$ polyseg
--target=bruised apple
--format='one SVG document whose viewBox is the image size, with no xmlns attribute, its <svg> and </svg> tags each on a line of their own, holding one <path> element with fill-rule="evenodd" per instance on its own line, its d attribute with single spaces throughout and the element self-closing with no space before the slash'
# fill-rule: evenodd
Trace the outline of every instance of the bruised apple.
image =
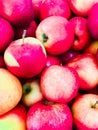
<svg viewBox="0 0 98 130">
<path fill-rule="evenodd" d="M 72 116 L 71 112 L 69 108 L 66 104 L 56 103 L 41 103 L 43 102 L 32 105 L 27 113 L 27 118 L 26 122 L 27 126 L 27 130 L 72 130 L 73 122 Z"/>
<path fill-rule="evenodd" d="M 79 78 L 77 73 L 74 69 L 70 67 L 66 67 L 58 65 L 53 65 L 47 68 L 43 71 L 41 76 L 40 83 L 42 93 L 46 99 L 50 100 L 49 101 L 66 103 L 72 100 L 77 94 L 79 86 Z"/>
<path fill-rule="evenodd" d="M 4 56 L 4 60 L 6 65 L 10 72 L 11 72 L 19 77 L 26 78 L 30 78 L 40 73 L 44 67 L 46 63 L 46 57 L 47 57 L 45 49 L 42 44 L 38 39 L 31 37 L 26 37 L 28 38 L 19 39 L 12 42 L 5 51 Z"/>
</svg>

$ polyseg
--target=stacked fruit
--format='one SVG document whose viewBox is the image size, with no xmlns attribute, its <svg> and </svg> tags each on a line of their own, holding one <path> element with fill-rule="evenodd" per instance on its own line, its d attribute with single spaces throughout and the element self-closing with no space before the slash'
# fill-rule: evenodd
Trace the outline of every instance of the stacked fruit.
<svg viewBox="0 0 98 130">
<path fill-rule="evenodd" d="M 74 130 L 72 129 L 81 130 L 98 130 L 98 12 L 98 0 L 88 0 L 90 1 L 82 0 L 18 0 L 20 1 L 12 0 L 9 1 L 5 0 L 0 0 L 0 130 Z"/>
</svg>

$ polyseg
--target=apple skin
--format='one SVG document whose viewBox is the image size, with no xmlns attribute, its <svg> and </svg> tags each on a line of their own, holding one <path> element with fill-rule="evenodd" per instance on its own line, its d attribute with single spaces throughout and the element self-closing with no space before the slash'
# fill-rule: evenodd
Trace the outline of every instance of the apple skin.
<svg viewBox="0 0 98 130">
<path fill-rule="evenodd" d="M 76 57 L 71 60 L 70 61 L 66 66 L 68 66 L 74 68 L 77 72 L 80 78 L 80 89 L 86 90 L 93 89 L 98 83 L 98 64 L 95 57 L 91 54 L 87 53 L 82 54 L 76 56 Z"/>
<path fill-rule="evenodd" d="M 24 106 L 20 104 L 17 105 L 17 106 L 5 114 L 1 116 L 0 117 L 0 130 L 26 130 L 26 110 Z"/>
<path fill-rule="evenodd" d="M 71 112 L 69 108 L 66 104 L 54 103 L 49 105 L 42 103 L 37 103 L 30 107 L 29 111 L 27 113 L 27 118 L 26 122 L 27 126 L 27 130 L 72 130 L 72 127 L 73 121 Z"/>
<path fill-rule="evenodd" d="M 35 76 L 41 72 L 44 67 L 45 66 L 47 57 L 45 49 L 42 44 L 38 39 L 31 37 L 25 37 L 27 38 L 20 39 L 13 41 L 5 51 L 4 54 L 4 60 L 6 65 L 10 72 L 11 72 L 17 76 L 23 78 L 33 78 L 31 77 Z"/>
<path fill-rule="evenodd" d="M 85 94 L 78 96 L 73 103 L 72 108 L 73 121 L 77 130 L 98 130 L 98 103 L 97 105 L 98 99 L 98 95 L 94 94 Z"/>
<path fill-rule="evenodd" d="M 65 52 L 66 51 L 73 45 L 74 37 L 74 33 L 72 28 L 68 20 L 65 18 L 61 16 L 51 16 L 47 18 L 46 18 L 40 22 L 41 23 L 37 26 L 36 33 L 36 38 L 40 40 L 43 44 L 48 54 L 58 55 Z M 62 27 L 62 31 L 61 29 Z"/>
<path fill-rule="evenodd" d="M 98 40 L 98 12 L 97 14 L 98 10 L 98 3 L 94 4 L 90 10 L 89 14 L 88 15 L 88 27 L 89 31 L 91 34 L 92 38 L 95 38 L 93 39 Z"/>
<path fill-rule="evenodd" d="M 8 21 L 1 17 L 0 18 L 0 53 L 4 53 L 5 49 L 7 48 L 10 43 L 10 41 L 11 43 L 14 38 L 14 31 L 12 26 Z"/>
<path fill-rule="evenodd" d="M 71 17 L 71 12 L 68 4 L 66 0 L 47 0 L 49 1 L 43 0 L 40 6 L 40 19 L 42 20 L 50 16 L 62 16 L 68 19 Z"/>
<path fill-rule="evenodd" d="M 40 86 L 39 79 L 33 79 L 26 81 L 26 82 L 23 86 L 23 91 L 22 100 L 23 104 L 27 107 L 30 107 L 34 104 L 44 99 L 44 98 L 40 89 Z"/>
<path fill-rule="evenodd" d="M 70 67 L 66 67 L 58 65 L 53 65 L 51 66 L 46 68 L 42 73 L 40 79 L 40 83 L 41 91 L 44 97 L 50 101 L 54 102 L 67 103 L 71 101 L 77 94 L 79 87 L 79 78 L 77 73 L 74 69 Z"/>
<path fill-rule="evenodd" d="M 98 2 L 98 0 L 67 0 L 67 1 L 69 5 L 69 6 L 74 14 L 80 16 L 84 16 L 82 17 L 87 16 L 88 16 L 90 10 L 94 4 Z"/>
<path fill-rule="evenodd" d="M 24 30 L 26 30 L 26 34 L 25 37 L 35 37 L 36 27 L 37 29 L 37 24 L 34 20 L 30 22 L 31 23 L 27 25 L 29 26 L 19 27 L 14 27 L 14 31 L 15 39 L 14 37 L 15 41 L 17 39 L 23 38 L 22 37 Z"/>
<path fill-rule="evenodd" d="M 23 0 L 19 1 L 15 0 L 10 0 L 9 2 L 6 0 L 0 0 L 0 15 L 12 23 L 12 25 L 17 26 L 21 26 L 28 25 L 32 20 L 34 16 L 34 13 L 32 5 L 32 0 Z"/>
<path fill-rule="evenodd" d="M 83 50 L 89 43 L 91 39 L 91 38 L 88 28 L 87 19 L 83 17 L 76 16 L 74 17 L 69 20 L 70 24 L 72 24 L 72 26 L 74 29 L 74 38 L 75 36 L 74 41 L 72 48 L 75 50 Z"/>
</svg>

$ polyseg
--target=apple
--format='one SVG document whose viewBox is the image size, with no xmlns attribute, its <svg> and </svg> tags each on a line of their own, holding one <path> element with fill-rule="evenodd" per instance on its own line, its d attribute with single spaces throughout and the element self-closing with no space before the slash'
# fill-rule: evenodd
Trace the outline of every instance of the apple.
<svg viewBox="0 0 98 130">
<path fill-rule="evenodd" d="M 38 24 L 40 21 L 40 7 L 42 0 L 32 0 L 32 2 L 34 13 L 34 19 Z"/>
<path fill-rule="evenodd" d="M 5 50 L 10 43 L 10 41 L 11 43 L 14 38 L 14 31 L 12 26 L 8 21 L 1 17 L 0 18 L 0 53 L 4 53 Z"/>
<path fill-rule="evenodd" d="M 71 25 L 72 23 L 72 26 L 74 30 L 74 42 L 72 48 L 75 50 L 83 50 L 89 43 L 91 39 L 91 38 L 88 28 L 87 19 L 83 17 L 75 16 L 76 17 L 72 17 L 69 21 Z"/>
<path fill-rule="evenodd" d="M 70 49 L 66 52 L 62 53 L 64 54 L 59 55 L 60 60 L 61 58 L 62 65 L 63 65 L 67 64 L 70 60 L 79 54 L 81 54 L 80 51 L 73 50 L 72 48 Z"/>
<path fill-rule="evenodd" d="M 23 38 L 15 40 L 16 41 L 11 42 L 11 43 L 7 48 L 4 53 L 4 60 L 7 67 L 9 71 L 19 77 L 24 78 L 31 78 L 35 76 L 41 72 L 44 67 L 45 66 L 47 57 L 45 49 L 42 44 L 38 39 L 31 37 L 24 37 L 23 35 Z"/>
<path fill-rule="evenodd" d="M 90 53 L 94 55 L 95 57 L 98 49 L 98 41 L 97 40 L 93 40 L 84 50 L 85 53 Z"/>
<path fill-rule="evenodd" d="M 98 50 L 97 48 L 96 57 L 98 63 Z"/>
<path fill-rule="evenodd" d="M 47 58 L 45 67 L 48 67 L 52 65 L 62 65 L 62 63 L 60 59 L 57 55 L 51 55 L 47 54 Z"/>
<path fill-rule="evenodd" d="M 18 104 L 18 105 L 8 112 L 7 113 L 0 116 L 0 130 L 26 130 L 26 110 L 24 106 L 20 104 Z"/>
<path fill-rule="evenodd" d="M 96 87 L 97 83 L 98 85 L 98 64 L 95 57 L 91 54 L 87 53 L 85 53 L 83 54 L 77 55 L 76 57 L 71 60 L 70 61 L 66 66 L 68 66 L 74 68 L 77 72 L 80 78 L 80 89 L 84 90 L 88 90 L 93 88 Z"/>
<path fill-rule="evenodd" d="M 29 26 L 19 27 L 14 27 L 15 40 L 18 39 L 22 38 L 22 37 L 24 30 L 26 30 L 26 34 L 25 37 L 35 37 L 35 33 L 37 26 L 37 24 L 34 20 L 30 22 L 31 23 L 27 25 Z"/>
<path fill-rule="evenodd" d="M 32 0 L 20 0 L 22 1 L 18 0 L 19 1 L 15 0 L 10 0 L 8 3 L 8 0 L 0 0 L 0 15 L 12 23 L 12 25 L 17 26 L 21 26 L 28 25 L 34 17 L 34 13 L 32 5 Z"/>
<path fill-rule="evenodd" d="M 41 91 L 44 97 L 50 101 L 54 102 L 67 103 L 73 99 L 77 94 L 79 87 L 79 78 L 77 73 L 74 69 L 70 67 L 66 67 L 58 65 L 53 65 L 51 66 L 46 68 L 42 73 L 40 79 L 40 83 Z"/>
<path fill-rule="evenodd" d="M 41 90 L 40 91 L 40 86 L 39 79 L 32 79 L 25 82 L 27 83 L 24 83 L 23 88 L 22 100 L 23 104 L 27 107 L 30 107 L 34 104 L 42 100 L 43 100 L 43 96 Z"/>
<path fill-rule="evenodd" d="M 72 130 L 73 122 L 72 116 L 71 112 L 69 108 L 66 104 L 56 103 L 44 103 L 40 102 L 42 103 L 38 103 L 31 106 L 27 113 L 27 118 L 26 122 L 27 126 L 27 130 Z"/>
<path fill-rule="evenodd" d="M 68 19 L 71 17 L 71 12 L 68 4 L 66 0 L 42 0 L 42 2 L 40 6 L 40 19 L 42 20 L 50 16 L 62 16 Z"/>
<path fill-rule="evenodd" d="M 74 39 L 74 33 L 72 28 L 68 20 L 65 18 L 61 16 L 51 16 L 47 18 L 46 18 L 40 22 L 38 26 L 37 25 L 36 34 L 36 38 L 40 40 L 43 44 L 48 54 L 58 55 L 65 52 L 66 51 L 70 48 L 72 47 Z"/>
<path fill-rule="evenodd" d="M 94 4 L 90 10 L 89 14 L 88 15 L 88 27 L 89 31 L 91 34 L 92 38 L 95 38 L 93 39 L 98 40 L 98 12 L 97 14 L 98 10 L 98 3 Z"/>
<path fill-rule="evenodd" d="M 73 121 L 77 130 L 97 130 L 98 128 L 98 95 L 94 94 L 85 94 L 78 96 L 73 103 L 72 108 Z"/>
<path fill-rule="evenodd" d="M 15 76 L 10 72 L 6 69 L 4 68 L 0 68 L 0 116 L 4 114 L 12 109 L 20 102 L 22 95 L 22 85 L 18 78 Z"/>
<path fill-rule="evenodd" d="M 88 16 L 90 10 L 94 4 L 98 2 L 98 0 L 67 0 L 67 1 L 69 5 L 69 6 L 74 14 L 80 16 L 84 17 Z"/>
</svg>

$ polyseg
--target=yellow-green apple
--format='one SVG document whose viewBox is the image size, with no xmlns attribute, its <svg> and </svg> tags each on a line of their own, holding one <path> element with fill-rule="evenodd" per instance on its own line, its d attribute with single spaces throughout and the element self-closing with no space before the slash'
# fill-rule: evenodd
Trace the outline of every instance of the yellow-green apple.
<svg viewBox="0 0 98 130">
<path fill-rule="evenodd" d="M 74 58 L 68 62 L 69 63 L 65 66 L 73 67 L 77 72 L 80 78 L 80 89 L 86 90 L 91 89 L 95 87 L 96 87 L 96 86 L 98 82 L 98 64 L 95 57 L 91 54 L 87 53 L 83 53 L 85 54 L 81 54 L 74 57 L 76 58 Z"/>
<path fill-rule="evenodd" d="M 74 42 L 72 48 L 75 50 L 83 50 L 89 43 L 91 39 L 91 38 L 88 28 L 87 19 L 83 17 L 75 16 L 76 17 L 72 17 L 69 22 L 70 22 L 70 23 L 72 26 L 74 30 Z"/>
<path fill-rule="evenodd" d="M 90 10 L 93 5 L 98 2 L 98 0 L 67 0 L 68 3 L 72 11 L 75 15 L 82 16 L 88 16 Z"/>
<path fill-rule="evenodd" d="M 55 103 L 41 103 L 43 102 L 32 105 L 27 113 L 27 118 L 26 122 L 27 126 L 27 130 L 72 130 L 73 122 L 71 110 L 69 108 L 67 104 Z"/>
<path fill-rule="evenodd" d="M 40 21 L 40 7 L 42 0 L 32 0 L 32 2 L 34 13 L 34 18 L 37 23 L 41 22 Z"/>
<path fill-rule="evenodd" d="M 5 50 L 10 43 L 10 41 L 11 43 L 14 38 L 14 31 L 12 26 L 8 21 L 1 17 L 0 18 L 0 53 L 4 53 Z"/>
<path fill-rule="evenodd" d="M 43 44 L 45 48 L 48 53 L 49 54 L 53 54 L 57 55 L 63 53 L 68 50 L 68 49 L 72 47 L 74 39 L 74 32 L 71 26 L 71 25 L 67 19 L 61 16 L 51 16 L 47 18 L 45 18 L 45 19 L 41 21 L 37 27 L 36 32 L 36 38 L 38 38 Z"/>
<path fill-rule="evenodd" d="M 97 14 L 98 10 L 98 3 L 94 4 L 90 10 L 89 14 L 88 15 L 88 27 L 89 31 L 91 34 L 92 38 L 96 39 L 97 41 L 98 39 L 98 12 Z"/>
<path fill-rule="evenodd" d="M 27 25 L 29 26 L 18 27 L 14 27 L 14 32 L 15 38 L 14 36 L 15 41 L 17 39 L 23 38 L 22 37 L 24 30 L 26 30 L 26 34 L 25 37 L 35 37 L 35 32 L 37 27 L 37 23 L 33 20 L 30 22 L 31 23 Z"/>
<path fill-rule="evenodd" d="M 9 2 L 6 0 L 0 0 L 0 15 L 9 21 L 15 26 L 21 26 L 28 25 L 34 17 L 33 18 L 34 14 L 32 4 L 32 0 L 20 0 L 22 1 L 18 0 L 19 1 L 15 0 L 10 0 Z"/>
<path fill-rule="evenodd" d="M 62 16 L 68 19 L 69 17 L 70 19 L 71 13 L 71 12 L 68 4 L 66 0 L 42 0 L 42 2 L 40 6 L 40 19 L 42 20 L 50 16 Z"/>
<path fill-rule="evenodd" d="M 75 99 L 75 100 L 72 105 L 72 109 L 73 121 L 77 130 L 97 130 L 98 128 L 98 95 L 96 94 L 84 94 L 79 96 Z"/>
<path fill-rule="evenodd" d="M 6 65 L 10 72 L 11 72 L 19 77 L 24 78 L 33 78 L 31 77 L 35 76 L 41 72 L 44 67 L 45 66 L 47 57 L 45 48 L 44 47 L 41 42 L 37 39 L 32 37 L 26 37 L 24 38 L 23 36 L 23 38 L 15 40 L 16 41 L 11 42 L 11 43 L 7 48 L 4 53 L 4 60 Z"/>
<path fill-rule="evenodd" d="M 20 104 L 18 104 L 18 105 L 8 112 L 7 113 L 0 116 L 0 130 L 26 130 L 26 110 L 24 106 Z"/>
<path fill-rule="evenodd" d="M 43 100 L 43 96 L 41 90 L 40 91 L 40 86 L 39 79 L 35 78 L 37 79 L 32 79 L 25 82 L 27 83 L 24 83 L 23 87 L 23 91 L 22 100 L 23 104 L 27 107 L 30 107 L 34 104 L 42 100 Z"/>
<path fill-rule="evenodd" d="M 89 53 L 90 53 L 96 56 L 96 55 L 98 48 L 98 41 L 96 40 L 92 40 L 94 41 L 91 41 L 89 45 L 84 49 L 84 52 Z"/>
<path fill-rule="evenodd" d="M 72 48 L 70 49 L 66 52 L 62 53 L 64 54 L 59 55 L 60 60 L 61 58 L 62 65 L 65 65 L 66 64 L 73 58 L 77 55 L 80 54 L 80 51 L 73 50 Z"/>
<path fill-rule="evenodd" d="M 74 69 L 70 67 L 66 67 L 59 65 L 53 65 L 51 66 L 46 68 L 42 73 L 40 79 L 40 83 L 41 91 L 44 97 L 50 101 L 63 103 L 67 103 L 71 101 L 77 94 L 79 86 L 79 78 L 77 73 Z"/>
<path fill-rule="evenodd" d="M 0 68 L 0 116 L 4 114 L 12 109 L 20 102 L 22 95 L 22 85 L 19 79 L 6 69 L 4 68 Z"/>
</svg>

